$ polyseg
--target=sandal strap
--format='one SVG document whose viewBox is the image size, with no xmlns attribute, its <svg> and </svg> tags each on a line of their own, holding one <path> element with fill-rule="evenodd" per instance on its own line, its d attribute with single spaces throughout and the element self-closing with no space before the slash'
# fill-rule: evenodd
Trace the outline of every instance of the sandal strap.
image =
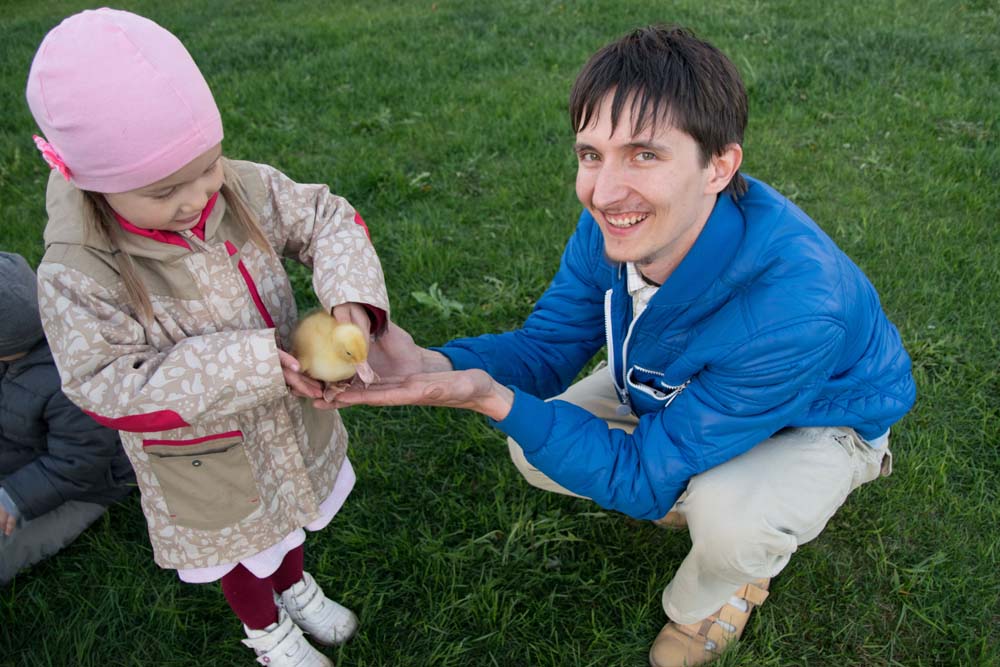
<svg viewBox="0 0 1000 667">
<path fill-rule="evenodd" d="M 677 624 L 672 622 L 668 623 L 668 627 L 674 631 L 683 635 L 699 643 L 703 643 L 708 639 L 713 627 L 718 627 L 715 623 L 715 615 L 706 618 L 695 624 Z"/>
<path fill-rule="evenodd" d="M 767 588 L 763 587 L 757 582 L 749 582 L 737 591 L 736 596 L 745 600 L 753 606 L 760 606 L 768 598 L 769 594 Z M 767 580 L 763 580 L 765 587 L 767 584 Z"/>
<path fill-rule="evenodd" d="M 674 624 L 674 629 L 690 638 L 699 645 L 703 644 L 710 641 L 720 646 L 734 637 L 734 633 L 728 631 L 721 625 L 717 622 L 718 618 L 716 615 L 711 615 L 698 623 L 685 625 Z"/>
<path fill-rule="evenodd" d="M 717 617 L 713 615 L 704 621 L 699 629 L 699 639 L 712 642 L 717 646 L 723 646 L 735 637 L 737 633 L 731 632 L 715 621 Z"/>
</svg>

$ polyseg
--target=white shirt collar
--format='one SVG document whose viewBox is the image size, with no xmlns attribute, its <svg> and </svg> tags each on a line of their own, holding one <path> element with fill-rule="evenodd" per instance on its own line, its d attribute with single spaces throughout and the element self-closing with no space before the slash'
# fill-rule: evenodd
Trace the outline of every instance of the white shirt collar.
<svg viewBox="0 0 1000 667">
<path fill-rule="evenodd" d="M 626 262 L 627 282 L 627 289 L 633 301 L 633 318 L 638 317 L 645 309 L 648 304 L 659 288 L 659 286 L 646 281 L 635 264 L 631 262 Z"/>
</svg>

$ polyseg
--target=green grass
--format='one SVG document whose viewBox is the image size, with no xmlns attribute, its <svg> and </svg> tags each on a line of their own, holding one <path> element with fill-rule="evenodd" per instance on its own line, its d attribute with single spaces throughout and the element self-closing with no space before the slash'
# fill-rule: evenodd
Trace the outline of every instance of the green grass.
<svg viewBox="0 0 1000 667">
<path fill-rule="evenodd" d="M 575 73 L 592 51 L 638 24 L 671 20 L 690 26 L 728 53 L 745 76 L 752 104 L 744 169 L 791 195 L 868 273 L 913 357 L 920 398 L 912 413 L 894 429 L 895 474 L 855 492 L 822 535 L 795 555 L 740 643 L 719 665 L 1000 665 L 1000 437 L 1000 340 L 996 299 L 1000 291 L 998 109 L 1000 105 L 1000 9 L 993 0 L 901 2 L 530 2 L 401 2 L 132 2 L 119 4 L 155 19 L 178 34 L 201 65 L 224 115 L 227 154 L 273 164 L 301 182 L 325 181 L 355 204 L 367 219 L 386 271 L 395 318 L 425 344 L 517 326 L 550 279 L 578 214 L 566 97 Z M 476 415 L 408 408 L 347 412 L 359 485 L 332 526 L 310 539 L 305 561 L 330 594 L 361 613 L 362 631 L 334 656 L 341 666 L 638 666 L 663 622 L 659 594 L 689 547 L 688 537 L 528 487 L 509 463 L 503 437 Z M 254 665 L 217 586 L 187 586 L 153 564 L 137 497 L 112 510 L 63 553 L 19 577 L 0 593 L 0 665 Z M 47 169 L 34 150 L 23 90 L 30 59 L 45 32 L 81 2 L 5 2 L 0 34 L 0 247 L 40 260 Z M 464 307 L 447 315 L 413 296 L 434 284 Z"/>
</svg>

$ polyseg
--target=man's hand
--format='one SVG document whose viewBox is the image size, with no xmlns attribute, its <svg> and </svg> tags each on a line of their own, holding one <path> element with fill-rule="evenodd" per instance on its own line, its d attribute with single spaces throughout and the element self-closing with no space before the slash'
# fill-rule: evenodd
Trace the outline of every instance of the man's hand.
<svg viewBox="0 0 1000 667">
<path fill-rule="evenodd" d="M 15 531 L 17 520 L 15 516 L 10 514 L 0 505 L 0 529 L 6 536 L 10 536 Z"/>
<path fill-rule="evenodd" d="M 387 378 L 366 388 L 352 386 L 335 397 L 332 407 L 341 408 L 357 404 L 386 406 L 401 405 L 423 405 L 469 409 L 486 415 L 499 422 L 508 415 L 513 403 L 514 395 L 510 389 L 498 383 L 483 370 L 474 370 L 420 373 L 401 378 Z"/>
</svg>

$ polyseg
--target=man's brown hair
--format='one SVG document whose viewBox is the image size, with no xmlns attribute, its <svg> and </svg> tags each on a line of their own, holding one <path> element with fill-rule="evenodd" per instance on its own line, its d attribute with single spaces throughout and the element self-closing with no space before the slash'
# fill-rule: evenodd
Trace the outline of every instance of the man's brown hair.
<svg viewBox="0 0 1000 667">
<path fill-rule="evenodd" d="M 732 62 L 718 49 L 681 27 L 657 25 L 637 29 L 603 48 L 593 55 L 580 72 L 570 94 L 569 111 L 573 130 L 576 134 L 595 120 L 601 103 L 608 94 L 613 93 L 611 112 L 612 132 L 617 127 L 624 105 L 629 102 L 633 121 L 632 134 L 636 135 L 663 122 L 690 135 L 700 147 L 702 166 L 707 166 L 713 156 L 720 155 L 730 143 L 742 144 L 748 113 L 747 95 L 741 77 Z M 746 192 L 747 182 L 737 170 L 725 191 L 737 198 Z"/>
</svg>

